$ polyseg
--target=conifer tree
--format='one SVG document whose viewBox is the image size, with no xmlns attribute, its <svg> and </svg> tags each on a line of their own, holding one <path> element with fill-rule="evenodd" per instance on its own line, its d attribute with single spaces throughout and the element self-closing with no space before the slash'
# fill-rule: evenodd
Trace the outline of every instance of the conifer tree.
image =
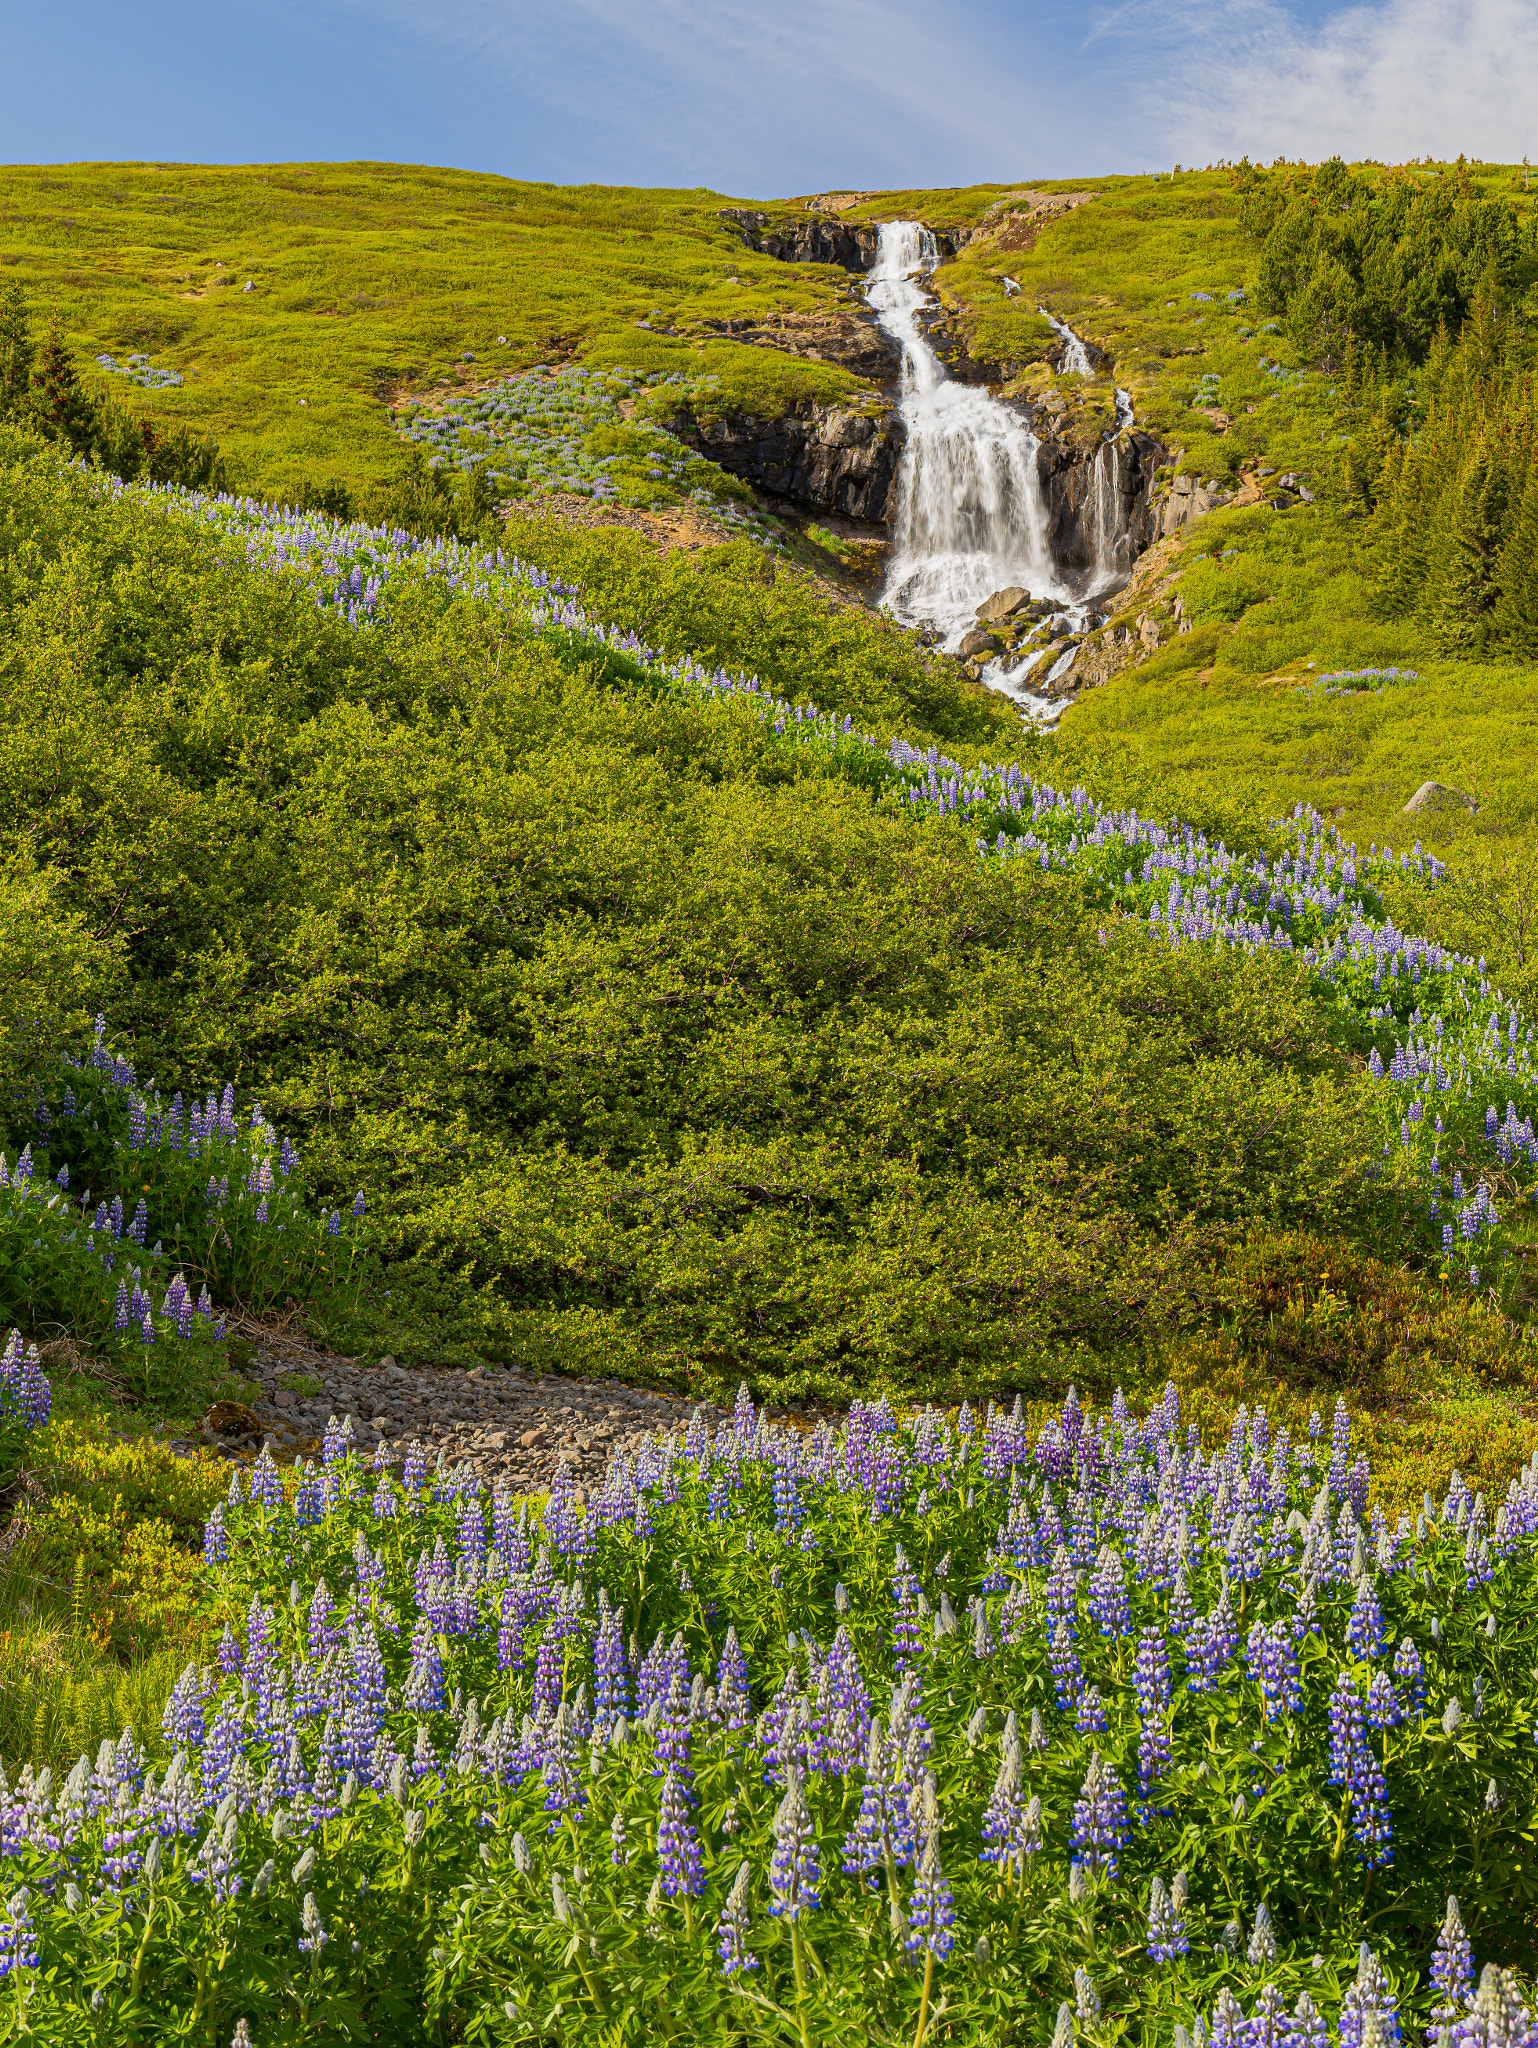
<svg viewBox="0 0 1538 2048">
<path fill-rule="evenodd" d="M 17 416 L 26 409 L 32 370 L 33 350 L 24 294 L 19 282 L 12 282 L 0 297 L 0 416 Z"/>
<path fill-rule="evenodd" d="M 48 438 L 66 442 L 75 453 L 85 453 L 94 439 L 96 407 L 81 383 L 74 357 L 55 316 L 48 336 L 33 367 L 29 410 L 36 423 Z"/>
<path fill-rule="evenodd" d="M 1504 540 L 1505 480 L 1501 466 L 1486 447 L 1476 445 L 1466 460 L 1456 487 L 1447 494 L 1436 538 L 1433 576 L 1427 599 L 1427 614 L 1440 645 L 1450 653 L 1472 654 L 1480 650 L 1490 633 L 1490 615 L 1497 598 L 1496 568 Z"/>
<path fill-rule="evenodd" d="M 1490 616 L 1491 642 L 1521 659 L 1538 660 L 1538 462 L 1530 457 L 1519 505 L 1496 571 L 1497 595 Z"/>
</svg>

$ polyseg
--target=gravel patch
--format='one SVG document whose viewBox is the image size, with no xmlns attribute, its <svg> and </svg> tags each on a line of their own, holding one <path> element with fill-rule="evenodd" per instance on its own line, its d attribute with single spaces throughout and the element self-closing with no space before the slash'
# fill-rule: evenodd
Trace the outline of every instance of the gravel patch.
<svg viewBox="0 0 1538 2048">
<path fill-rule="evenodd" d="M 333 1355 L 258 1345 L 248 1377 L 260 1384 L 260 1395 L 248 1410 L 236 1402 L 216 1404 L 202 1423 L 202 1440 L 233 1456 L 253 1455 L 264 1443 L 280 1463 L 318 1455 L 329 1419 L 351 1417 L 353 1443 L 369 1454 L 383 1441 L 396 1460 L 416 1438 L 434 1463 L 440 1451 L 452 1466 L 464 1461 L 488 1483 L 505 1478 L 519 1494 L 546 1491 L 563 1463 L 582 1492 L 600 1486 L 615 1450 L 632 1453 L 650 1435 L 684 1429 L 698 1404 L 708 1422 L 723 1419 L 716 1408 L 603 1379 L 529 1374 L 516 1368 L 400 1366 L 391 1357 L 367 1366 Z M 286 1388 L 281 1381 L 299 1377 L 321 1387 L 314 1395 Z"/>
</svg>

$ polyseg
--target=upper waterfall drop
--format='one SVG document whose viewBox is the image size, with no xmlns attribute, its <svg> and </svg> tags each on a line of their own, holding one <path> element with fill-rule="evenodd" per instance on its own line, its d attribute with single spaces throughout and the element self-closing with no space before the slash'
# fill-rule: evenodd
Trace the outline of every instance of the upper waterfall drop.
<svg viewBox="0 0 1538 2048">
<path fill-rule="evenodd" d="M 899 410 L 906 429 L 891 564 L 882 603 L 905 623 L 934 625 L 952 650 L 975 623 L 976 606 L 1001 587 L 1020 583 L 1035 595 L 1072 601 L 1051 558 L 1035 436 L 1019 415 L 981 389 L 951 381 L 917 319 L 928 299 L 923 280 L 939 259 L 933 235 L 917 222 L 883 223 L 867 296 L 878 322 L 902 350 Z"/>
</svg>

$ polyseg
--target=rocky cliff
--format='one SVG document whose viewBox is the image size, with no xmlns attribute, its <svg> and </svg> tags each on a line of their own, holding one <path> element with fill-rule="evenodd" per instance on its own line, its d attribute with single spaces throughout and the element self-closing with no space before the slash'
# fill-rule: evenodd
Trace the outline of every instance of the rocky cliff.
<svg viewBox="0 0 1538 2048">
<path fill-rule="evenodd" d="M 736 412 L 701 421 L 686 416 L 674 421 L 671 431 L 728 470 L 756 486 L 815 508 L 865 522 L 885 522 L 895 514 L 895 484 L 904 442 L 903 423 L 894 411 L 866 412 L 802 402 L 775 419 Z"/>
<path fill-rule="evenodd" d="M 737 228 L 748 247 L 781 260 L 835 264 L 853 271 L 869 271 L 875 263 L 878 239 L 876 226 L 845 222 L 819 213 L 800 219 L 772 221 L 767 214 L 746 209 L 723 209 L 718 216 Z"/>
<path fill-rule="evenodd" d="M 1169 456 L 1162 444 L 1138 428 L 1127 429 L 1114 440 L 1085 445 L 1055 434 L 1048 418 L 1031 421 L 1040 439 L 1037 462 L 1048 510 L 1048 536 L 1054 558 L 1067 574 L 1103 578 L 1108 570 L 1128 573 L 1138 556 L 1162 534 L 1160 510 L 1155 504 L 1155 474 Z"/>
</svg>

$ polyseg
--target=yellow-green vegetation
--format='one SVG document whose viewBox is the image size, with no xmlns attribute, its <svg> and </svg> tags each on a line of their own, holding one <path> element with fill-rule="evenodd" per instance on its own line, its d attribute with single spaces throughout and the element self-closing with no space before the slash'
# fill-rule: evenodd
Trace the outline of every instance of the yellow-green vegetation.
<svg viewBox="0 0 1538 2048">
<path fill-rule="evenodd" d="M 183 1458 L 149 1436 L 124 1433 L 121 1412 L 99 1409 L 91 1418 L 55 1421 L 31 1444 L 25 1491 L 15 1506 L 0 1584 L 0 1757 L 64 1766 L 130 1721 L 152 1750 L 158 1746 L 160 1709 L 169 1686 L 188 1659 L 206 1660 L 211 1648 L 201 1552 L 204 1522 L 228 1484 L 229 1468 L 201 1454 Z"/>
<path fill-rule="evenodd" d="M 384 480 L 400 458 L 387 408 L 400 393 L 447 395 L 542 362 L 718 378 L 720 402 L 773 411 L 802 396 L 828 400 L 861 387 L 839 367 L 745 346 L 706 331 L 699 322 L 823 308 L 845 293 L 844 273 L 783 264 L 752 252 L 718 209 L 736 203 L 710 192 L 551 187 L 471 173 L 372 164 L 211 167 L 127 164 L 7 168 L 0 217 L 0 284 L 19 279 L 44 321 L 54 311 L 83 356 L 143 354 L 186 381 L 150 392 L 115 376 L 102 379 L 140 413 L 214 434 L 244 489 L 281 493 L 314 476 L 364 486 Z"/>
</svg>

